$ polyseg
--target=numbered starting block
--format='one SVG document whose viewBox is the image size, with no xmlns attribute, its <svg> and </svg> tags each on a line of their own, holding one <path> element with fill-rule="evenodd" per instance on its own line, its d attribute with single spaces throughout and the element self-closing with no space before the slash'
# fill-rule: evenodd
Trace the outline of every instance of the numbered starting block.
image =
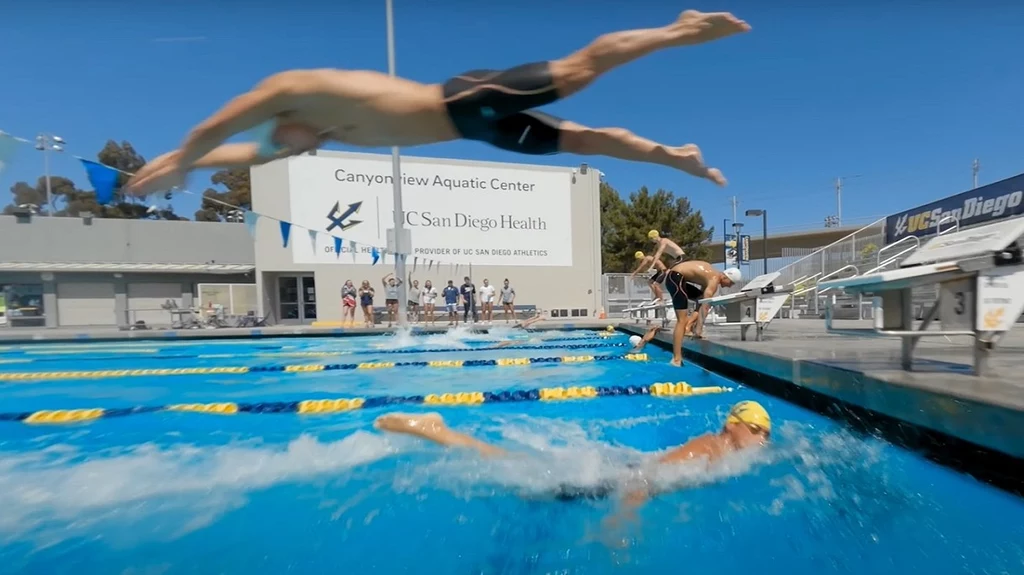
<svg viewBox="0 0 1024 575">
<path fill-rule="evenodd" d="M 974 340 L 974 373 L 979 376 L 985 372 L 989 354 L 1004 334 L 1012 328 L 1024 309 L 1024 264 L 1022 260 L 1021 241 L 1024 236 L 1024 217 L 1006 221 L 934 237 L 905 259 L 900 269 L 844 279 L 821 282 L 818 288 L 844 290 L 848 293 L 873 296 L 874 327 L 862 329 L 837 329 L 833 327 L 831 303 L 826 304 L 826 328 L 829 332 L 853 335 L 893 336 L 902 338 L 901 361 L 903 369 L 912 370 L 914 349 L 921 336 L 972 336 Z M 912 288 L 938 284 L 938 299 L 925 315 L 921 325 L 915 329 L 912 299 Z M 941 330 L 927 330 L 936 319 L 941 323 Z"/>
<path fill-rule="evenodd" d="M 779 312 L 792 292 L 791 288 L 776 288 L 773 283 L 779 277 L 780 273 L 770 273 L 755 277 L 738 292 L 700 300 L 699 304 L 706 304 L 718 308 L 725 308 L 716 311 L 716 320 L 706 324 L 717 326 L 740 326 L 741 340 L 746 340 L 748 331 L 751 326 L 756 326 L 755 340 L 760 342 L 764 330 Z"/>
</svg>

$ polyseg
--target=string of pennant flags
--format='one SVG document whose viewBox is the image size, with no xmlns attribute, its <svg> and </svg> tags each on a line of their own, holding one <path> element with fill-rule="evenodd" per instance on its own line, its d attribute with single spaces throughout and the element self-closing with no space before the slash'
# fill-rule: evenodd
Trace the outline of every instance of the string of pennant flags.
<svg viewBox="0 0 1024 575">
<path fill-rule="evenodd" d="M 200 196 L 203 200 L 242 212 L 243 220 L 251 237 L 255 239 L 258 221 L 265 220 L 277 222 L 283 247 L 287 248 L 291 240 L 293 229 L 305 230 L 315 252 L 317 241 L 323 235 L 332 239 L 335 256 L 340 259 L 346 241 L 354 263 L 360 247 L 355 240 L 347 240 L 331 233 L 310 228 L 248 209 L 242 208 L 214 198 Z M 135 175 L 120 169 L 75 155 L 73 157 L 81 163 L 96 196 L 97 204 L 106 205 L 113 201 L 120 173 L 129 176 Z M 0 176 L 10 163 L 19 145 L 34 143 L 30 140 L 15 136 L 0 130 Z M 422 258 L 427 271 L 439 270 L 445 264 L 457 276 L 462 266 L 468 266 L 468 275 L 472 276 L 472 264 L 454 263 Z M 386 265 L 387 249 L 376 246 L 369 246 L 373 265 L 380 263 Z M 392 253 L 393 258 L 399 258 L 407 264 L 410 254 Z M 421 262 L 418 256 L 413 255 L 412 272 L 416 271 Z M 196 195 L 188 190 L 179 190 L 187 194 Z"/>
</svg>

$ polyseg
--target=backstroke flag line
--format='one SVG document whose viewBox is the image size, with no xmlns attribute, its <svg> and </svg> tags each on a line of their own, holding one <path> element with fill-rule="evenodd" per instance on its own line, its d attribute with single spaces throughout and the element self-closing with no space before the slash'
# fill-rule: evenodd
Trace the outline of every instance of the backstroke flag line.
<svg viewBox="0 0 1024 575">
<path fill-rule="evenodd" d="M 116 187 L 119 175 L 118 171 L 99 163 L 84 159 L 80 159 L 87 174 L 88 179 L 94 190 L 96 195 L 96 200 L 99 204 L 104 205 L 109 204 L 113 199 L 115 187 Z"/>
</svg>

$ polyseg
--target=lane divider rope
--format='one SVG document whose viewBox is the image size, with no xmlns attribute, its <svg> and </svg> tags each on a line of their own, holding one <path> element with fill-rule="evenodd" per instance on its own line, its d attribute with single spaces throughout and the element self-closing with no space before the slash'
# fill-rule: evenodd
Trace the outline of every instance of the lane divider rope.
<svg viewBox="0 0 1024 575">
<path fill-rule="evenodd" d="M 29 372 L 0 373 L 0 382 L 13 382 L 76 379 L 102 379 L 128 377 L 167 376 L 180 375 L 208 375 L 262 373 L 272 372 L 299 373 L 341 370 L 355 370 L 384 369 L 403 367 L 441 367 L 446 368 L 496 366 L 515 366 L 550 363 L 580 363 L 611 360 L 648 361 L 648 354 L 636 354 L 614 355 L 558 356 L 554 357 L 456 360 L 400 362 L 371 362 L 344 364 L 316 364 L 216 367 L 199 367 L 152 369 L 97 370 L 79 371 Z"/>
<path fill-rule="evenodd" d="M 390 349 L 344 351 L 346 350 L 327 351 L 261 352 L 245 354 L 231 353 L 183 354 L 159 355 L 160 349 L 150 349 L 145 351 L 154 355 L 130 358 L 134 360 L 226 359 L 249 357 L 328 357 L 362 355 L 393 354 L 460 353 L 472 352 L 559 349 L 573 350 L 624 347 L 630 344 L 624 343 L 600 343 L 549 345 L 523 345 L 493 346 L 470 348 Z M 19 357 L 14 359 L 0 359 L 0 363 L 39 363 L 57 361 L 109 361 L 113 359 L 123 359 L 119 352 L 115 353 L 111 350 L 106 350 L 91 357 L 61 357 L 57 354 L 40 354 L 45 357 Z M 28 355 L 34 356 L 34 353 L 24 352 Z"/>
<path fill-rule="evenodd" d="M 336 414 L 361 409 L 406 405 L 419 405 L 443 407 L 472 406 L 494 403 L 545 401 L 564 401 L 611 397 L 652 396 L 662 398 L 681 398 L 730 392 L 733 388 L 717 386 L 693 387 L 684 382 L 659 382 L 648 385 L 628 386 L 575 386 L 492 392 L 466 392 L 420 395 L 309 399 L 304 400 L 251 403 L 220 402 L 214 403 L 196 403 L 110 408 L 63 409 L 0 413 L 0 421 L 42 425 L 67 424 L 89 422 L 101 419 L 160 412 L 177 412 L 218 415 L 255 414 L 286 414 L 317 415 Z"/>
</svg>

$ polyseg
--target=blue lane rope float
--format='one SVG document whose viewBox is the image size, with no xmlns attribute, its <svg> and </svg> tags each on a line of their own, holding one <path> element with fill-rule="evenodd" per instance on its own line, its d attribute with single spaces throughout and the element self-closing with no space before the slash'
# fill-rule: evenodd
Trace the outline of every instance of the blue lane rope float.
<svg viewBox="0 0 1024 575">
<path fill-rule="evenodd" d="M 635 354 L 594 356 L 590 355 L 527 358 L 513 358 L 466 360 L 450 360 L 403 362 L 371 362 L 344 364 L 313 364 L 221 367 L 197 367 L 177 368 L 71 371 L 37 372 L 18 372 L 0 373 L 0 382 L 13 382 L 72 379 L 106 379 L 110 378 L 185 375 L 214 375 L 274 372 L 297 373 L 342 370 L 358 370 L 381 369 L 404 367 L 428 367 L 449 368 L 495 366 L 503 367 L 550 363 L 581 363 L 613 360 L 648 361 L 648 354 Z"/>
<path fill-rule="evenodd" d="M 628 386 L 575 386 L 492 392 L 466 392 L 422 395 L 335 398 L 253 403 L 239 403 L 229 402 L 177 404 L 106 409 L 100 408 L 44 410 L 29 412 L 0 413 L 0 421 L 44 425 L 82 423 L 100 419 L 159 412 L 181 412 L 218 415 L 255 414 L 288 414 L 315 415 L 336 414 L 360 409 L 407 405 L 419 405 L 445 407 L 472 406 L 494 403 L 545 401 L 566 401 L 608 397 L 651 396 L 663 398 L 681 398 L 730 392 L 732 388 L 718 386 L 693 387 L 686 383 L 659 382 L 650 385 Z"/>
<path fill-rule="evenodd" d="M 630 345 L 624 341 L 620 343 L 597 343 L 550 345 L 516 345 L 461 348 L 400 349 L 316 351 L 288 351 L 262 352 L 245 354 L 231 353 L 182 354 L 156 355 L 140 358 L 147 360 L 214 359 L 221 359 L 259 357 L 328 357 L 360 355 L 397 354 L 454 353 L 473 352 L 560 349 L 573 350 L 624 347 Z M 0 364 L 9 363 L 41 363 L 51 361 L 67 361 L 73 358 L 44 354 L 48 357 L 20 357 L 12 359 L 0 359 Z M 98 353 L 93 357 L 73 357 L 74 361 L 108 361 L 112 359 L 120 359 L 119 354 L 106 350 L 106 354 Z M 160 349 L 146 349 L 147 353 L 157 354 Z"/>
</svg>

